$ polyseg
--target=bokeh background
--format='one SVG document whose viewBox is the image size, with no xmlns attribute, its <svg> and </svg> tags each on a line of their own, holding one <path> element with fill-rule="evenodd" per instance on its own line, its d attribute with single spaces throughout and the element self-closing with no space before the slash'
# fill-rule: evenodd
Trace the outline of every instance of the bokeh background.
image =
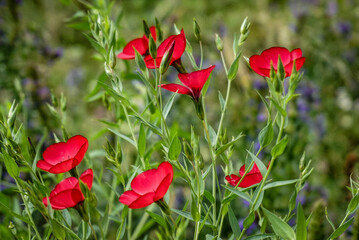
<svg viewBox="0 0 359 240">
<path fill-rule="evenodd" d="M 243 47 L 243 55 L 249 57 L 273 46 L 282 46 L 289 49 L 302 48 L 306 61 L 301 71 L 305 74 L 297 91 L 300 95 L 290 107 L 290 122 L 286 132 L 290 137 L 289 146 L 275 167 L 272 178 L 276 180 L 294 179 L 298 176 L 298 162 L 304 150 L 315 169 L 299 198 L 304 206 L 307 215 L 318 206 L 328 206 L 330 216 L 337 225 L 343 216 L 351 193 L 346 189 L 351 179 L 358 180 L 359 132 L 359 39 L 359 2 L 354 0 L 293 0 L 289 1 L 259 0 L 246 1 L 230 0 L 215 1 L 171 0 L 156 1 L 140 0 L 114 1 L 112 16 L 115 20 L 122 13 L 118 28 L 118 52 L 126 42 L 143 34 L 142 19 L 148 20 L 149 25 L 153 25 L 155 16 L 159 20 L 165 37 L 174 33 L 173 24 L 183 29 L 193 48 L 195 57 L 199 59 L 199 47 L 195 40 L 193 32 L 193 17 L 201 27 L 204 50 L 204 67 L 216 64 L 207 99 L 207 109 L 211 124 L 217 126 L 219 116 L 218 89 L 224 94 L 226 87 L 226 78 L 215 43 L 215 32 L 224 40 L 224 53 L 228 66 L 234 59 L 232 47 L 234 33 L 239 33 L 241 24 L 246 15 L 251 23 L 250 34 Z M 12 101 L 16 99 L 21 105 L 21 115 L 17 119 L 23 123 L 24 131 L 35 143 L 45 139 L 44 148 L 53 142 L 53 133 L 61 134 L 60 125 L 46 106 L 51 103 L 51 93 L 59 99 L 64 95 L 67 100 L 66 113 L 61 118 L 70 135 L 85 134 L 90 140 L 90 156 L 97 159 L 94 168 L 106 165 L 102 146 L 106 137 L 112 138 L 106 127 L 99 119 L 110 120 L 114 118 L 100 90 L 96 89 L 96 81 L 104 77 L 102 62 L 83 33 L 89 33 L 86 14 L 88 10 L 81 2 L 66 0 L 0 0 L 0 112 L 5 116 Z M 258 132 L 266 123 L 265 109 L 255 90 L 265 95 L 268 90 L 264 79 L 252 72 L 243 58 L 233 86 L 225 123 L 229 137 L 242 132 L 246 135 L 236 147 L 231 161 L 236 170 L 243 163 L 245 151 L 257 137 Z M 180 135 L 187 137 L 191 125 L 199 125 L 189 99 L 178 96 L 168 121 Z M 135 74 L 135 63 L 118 60 L 117 65 L 126 88 L 133 96 L 132 100 L 142 104 L 144 87 Z M 1 176 L 0 201 L 9 206 L 15 206 L 17 193 L 11 193 L 12 182 L 2 167 Z M 289 198 L 287 188 L 268 193 L 266 205 L 270 204 L 277 209 L 286 208 Z M 245 203 L 237 201 L 238 216 L 245 216 Z M 175 71 L 170 70 L 165 81 L 177 81 Z M 7 222 L 8 217 L 0 205 L 0 221 Z M 183 63 L 190 69 L 189 61 L 184 56 Z M 268 161 L 269 156 L 264 150 L 262 158 Z M 8 231 L 2 223 L 1 231 Z M 345 234 L 350 238 L 352 229 Z M 132 149 L 124 149 L 130 154 Z M 316 239 L 322 239 L 318 234 Z"/>
</svg>

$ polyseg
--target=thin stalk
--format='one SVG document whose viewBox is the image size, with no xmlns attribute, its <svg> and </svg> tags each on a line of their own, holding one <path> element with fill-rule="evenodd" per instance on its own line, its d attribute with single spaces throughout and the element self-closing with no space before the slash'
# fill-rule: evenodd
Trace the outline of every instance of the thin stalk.
<svg viewBox="0 0 359 240">
<path fill-rule="evenodd" d="M 227 106 L 229 98 L 231 86 L 231 82 L 233 81 L 228 81 L 227 88 L 225 103 L 223 109 L 221 113 L 220 121 L 218 127 L 216 138 L 214 144 L 214 146 L 216 146 L 218 142 L 219 137 L 221 133 L 223 121 Z"/>
<path fill-rule="evenodd" d="M 209 149 L 211 158 L 212 160 L 212 195 L 214 199 L 213 208 L 213 220 L 215 223 L 216 219 L 216 180 L 217 176 L 215 166 L 216 168 L 216 160 L 213 151 L 212 143 L 210 137 L 209 133 L 208 126 L 207 118 L 204 103 L 204 96 L 202 99 L 203 103 L 204 113 L 204 120 L 202 120 L 202 122 L 206 135 Z"/>
<path fill-rule="evenodd" d="M 18 182 L 16 178 L 14 178 L 15 181 L 20 194 L 23 201 L 25 205 L 25 209 L 33 226 L 32 226 L 36 234 L 36 237 L 40 240 L 42 239 L 37 229 L 36 224 L 35 224 L 29 209 L 28 204 L 23 195 L 22 190 L 21 190 Z"/>
<path fill-rule="evenodd" d="M 132 236 L 133 239 L 137 239 L 138 234 L 141 232 L 142 228 L 146 222 L 149 216 L 146 212 L 142 217 L 135 229 L 135 230 Z M 148 211 L 152 211 L 152 210 L 154 207 L 154 205 L 152 205 L 148 207 Z"/>
<path fill-rule="evenodd" d="M 258 193 L 252 205 L 251 210 L 253 210 L 252 208 L 255 206 L 259 198 L 260 194 L 262 191 L 265 183 L 274 164 L 276 158 L 274 157 L 272 157 L 271 161 L 265 176 L 264 177 L 260 185 L 260 188 Z M 284 123 L 285 121 L 283 116 L 281 116 L 281 123 L 278 135 L 277 138 L 276 143 L 277 145 L 280 140 L 283 133 L 284 125 Z"/>
<path fill-rule="evenodd" d="M 197 205 L 198 207 L 198 211 L 200 218 L 195 224 L 195 231 L 194 240 L 197 240 L 199 235 L 199 231 L 201 215 L 201 207 L 202 205 L 200 201 L 201 197 L 200 188 L 200 182 L 199 180 L 197 181 L 198 185 L 198 194 L 197 192 L 198 200 Z M 200 176 L 199 177 L 197 170 L 195 168 L 195 173 L 198 180 Z"/>
<path fill-rule="evenodd" d="M 226 76 L 228 73 L 228 72 L 224 57 L 223 52 L 224 51 L 220 51 L 221 58 L 224 70 L 225 70 Z"/>
<path fill-rule="evenodd" d="M 128 212 L 128 218 L 127 231 L 127 235 L 129 240 L 133 239 L 131 237 L 131 232 L 132 216 L 132 209 L 129 209 Z"/>
<path fill-rule="evenodd" d="M 202 42 L 200 39 L 199 43 L 200 49 L 200 57 L 201 55 L 200 64 L 200 69 L 202 69 L 203 59 L 203 51 Z"/>
<path fill-rule="evenodd" d="M 97 240 L 97 239 L 96 233 L 91 223 L 90 222 L 89 220 L 88 224 L 90 227 L 93 234 L 95 240 Z"/>
<path fill-rule="evenodd" d="M 84 220 L 83 222 L 82 220 L 83 230 L 83 237 L 82 235 L 83 240 L 86 240 L 87 230 L 87 225 Z"/>
</svg>

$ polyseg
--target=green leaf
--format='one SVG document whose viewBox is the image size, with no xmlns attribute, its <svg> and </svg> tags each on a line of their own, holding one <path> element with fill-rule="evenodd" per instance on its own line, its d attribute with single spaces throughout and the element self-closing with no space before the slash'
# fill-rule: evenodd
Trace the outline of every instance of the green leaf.
<svg viewBox="0 0 359 240">
<path fill-rule="evenodd" d="M 205 96 L 207 92 L 208 88 L 209 87 L 212 75 L 212 73 L 211 73 L 202 89 L 202 96 Z"/>
<path fill-rule="evenodd" d="M 142 125 L 141 123 L 140 127 L 138 141 L 138 152 L 141 157 L 144 157 L 146 148 L 146 133 L 144 127 L 143 123 Z"/>
<path fill-rule="evenodd" d="M 274 231 L 277 235 L 285 240 L 295 240 L 296 238 L 295 232 L 294 231 L 289 225 L 276 215 L 264 208 L 262 208 L 270 223 Z"/>
<path fill-rule="evenodd" d="M 220 104 L 221 110 L 222 113 L 224 111 L 225 101 L 220 91 L 218 91 L 218 96 Z"/>
<path fill-rule="evenodd" d="M 170 98 L 167 103 L 164 107 L 163 112 L 164 119 L 166 119 L 168 115 L 169 111 L 170 111 L 174 101 L 174 99 L 177 94 L 178 93 L 174 93 Z"/>
<path fill-rule="evenodd" d="M 273 234 L 256 234 L 258 235 L 253 235 L 249 237 L 245 238 L 245 240 L 261 240 L 268 239 L 268 238 L 272 239 L 276 236 Z"/>
<path fill-rule="evenodd" d="M 215 200 L 210 192 L 206 190 L 204 190 L 204 196 L 208 199 L 210 203 L 214 203 L 215 201 Z"/>
<path fill-rule="evenodd" d="M 273 158 L 275 158 L 281 155 L 284 151 L 287 145 L 288 141 L 288 136 L 286 135 L 285 137 L 281 139 L 279 143 L 275 145 L 271 151 L 271 154 Z"/>
<path fill-rule="evenodd" d="M 263 200 L 264 195 L 264 191 L 260 191 L 259 193 L 260 187 L 257 187 L 252 197 L 251 210 L 252 211 L 256 211 L 259 207 L 261 204 Z M 257 197 L 258 194 L 260 194 L 256 203 L 255 204 L 254 206 L 253 204 L 254 202 Z"/>
<path fill-rule="evenodd" d="M 228 71 L 227 77 L 229 81 L 232 81 L 236 77 L 238 70 L 239 63 L 239 59 L 241 55 L 241 53 L 237 54 L 237 55 L 235 59 L 232 63 Z"/>
<path fill-rule="evenodd" d="M 256 90 L 257 94 L 258 94 L 262 101 L 265 105 L 269 116 L 269 120 L 271 115 L 271 110 L 270 106 L 267 101 L 268 100 L 264 100 L 266 99 Z"/>
<path fill-rule="evenodd" d="M 19 175 L 19 168 L 16 162 L 15 161 L 7 152 L 4 151 L 3 150 L 1 155 L 3 160 L 5 164 L 6 169 L 9 175 L 13 178 L 17 178 Z"/>
<path fill-rule="evenodd" d="M 230 147 L 238 140 L 245 135 L 242 135 L 242 133 L 240 133 L 236 138 L 229 142 L 223 145 L 217 149 L 215 153 L 217 156 L 224 152 L 225 151 Z"/>
<path fill-rule="evenodd" d="M 166 228 L 166 222 L 164 218 L 163 217 L 148 210 L 146 210 L 146 213 L 157 223 L 165 228 Z"/>
<path fill-rule="evenodd" d="M 234 234 L 236 239 L 240 239 L 239 238 L 241 234 L 241 230 L 239 226 L 239 224 L 237 218 L 236 218 L 234 213 L 230 206 L 228 208 L 228 215 L 230 224 L 232 231 Z"/>
<path fill-rule="evenodd" d="M 32 224 L 28 217 L 23 216 L 18 214 L 14 212 L 7 206 L 0 201 L 0 209 L 2 213 L 6 213 L 9 214 L 14 217 L 17 218 L 23 222 L 28 223 L 26 224 L 32 225 Z"/>
<path fill-rule="evenodd" d="M 181 144 L 179 138 L 176 136 L 175 136 L 172 141 L 170 147 L 169 146 L 168 157 L 172 160 L 177 160 L 181 152 Z"/>
<path fill-rule="evenodd" d="M 252 199 L 245 193 L 233 188 L 229 187 L 225 185 L 222 185 L 223 187 L 231 192 L 236 195 L 243 199 L 244 199 L 250 203 L 252 203 Z"/>
<path fill-rule="evenodd" d="M 281 181 L 277 181 L 266 184 L 263 188 L 263 190 L 266 190 L 272 188 L 288 185 L 293 184 L 301 180 L 299 179 L 295 179 L 291 180 L 287 180 Z"/>
<path fill-rule="evenodd" d="M 359 205 L 359 193 L 357 193 L 351 200 L 349 204 L 347 209 L 347 213 L 351 214 L 353 213 L 358 209 Z"/>
<path fill-rule="evenodd" d="M 191 214 L 194 221 L 197 222 L 200 220 L 200 214 L 198 210 L 197 204 L 194 198 L 192 196 L 191 210 Z"/>
<path fill-rule="evenodd" d="M 127 141 L 132 144 L 132 145 L 136 147 L 136 145 L 134 141 L 130 138 L 119 132 L 113 129 L 109 128 L 107 129 L 112 132 L 121 138 Z"/>
<path fill-rule="evenodd" d="M 280 105 L 274 98 L 270 98 L 270 99 L 277 109 L 281 114 L 284 118 L 285 117 L 287 116 L 286 110 L 285 112 L 285 108 L 284 110 Z"/>
<path fill-rule="evenodd" d="M 342 233 L 344 233 L 345 230 L 353 223 L 354 219 L 354 217 L 351 218 L 351 219 L 346 222 L 341 226 L 334 231 L 330 236 L 328 239 L 335 239 L 339 237 Z"/>
<path fill-rule="evenodd" d="M 171 211 L 174 212 L 179 215 L 183 217 L 192 221 L 194 221 L 194 220 L 189 212 L 175 209 L 172 208 Z M 205 221 L 206 226 L 207 225 L 209 225 L 211 224 L 207 221 Z M 205 220 L 201 219 L 200 220 L 201 223 Z"/>
<path fill-rule="evenodd" d="M 160 136 L 162 136 L 161 129 L 149 122 L 148 122 L 139 115 L 129 115 L 135 118 L 141 122 L 149 128 L 155 133 Z"/>
<path fill-rule="evenodd" d="M 273 129 L 272 122 L 270 119 L 267 123 L 267 124 L 260 132 L 258 138 L 260 145 L 263 148 L 267 146 L 272 142 L 274 134 Z"/>
<path fill-rule="evenodd" d="M 254 212 L 251 212 L 245 219 L 243 223 L 243 227 L 246 229 L 248 229 L 252 223 L 253 223 L 255 219 L 255 215 Z"/>
<path fill-rule="evenodd" d="M 335 231 L 335 227 L 333 223 L 330 219 L 328 215 L 327 207 L 325 207 L 325 212 L 326 218 L 328 222 L 332 228 L 333 231 Z"/>
<path fill-rule="evenodd" d="M 299 202 L 297 208 L 297 218 L 296 235 L 296 240 L 306 240 L 307 238 L 307 234 L 306 221 L 302 206 Z"/>
<path fill-rule="evenodd" d="M 56 219 L 51 219 L 51 224 L 53 233 L 57 240 L 58 239 L 65 239 L 66 235 L 66 231 L 63 226 L 63 225 L 59 223 Z"/>
<path fill-rule="evenodd" d="M 252 159 L 256 164 L 260 171 L 263 177 L 265 176 L 267 172 L 267 168 L 266 167 L 260 159 L 256 157 L 253 153 L 247 150 L 248 153 Z"/>
</svg>

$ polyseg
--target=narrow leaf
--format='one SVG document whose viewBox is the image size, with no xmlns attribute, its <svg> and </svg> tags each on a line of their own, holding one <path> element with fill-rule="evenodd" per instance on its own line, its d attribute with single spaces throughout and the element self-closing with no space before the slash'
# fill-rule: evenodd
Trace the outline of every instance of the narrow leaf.
<svg viewBox="0 0 359 240">
<path fill-rule="evenodd" d="M 296 238 L 295 232 L 294 231 L 289 225 L 276 215 L 264 208 L 262 208 L 270 223 L 274 231 L 277 235 L 285 240 L 295 240 Z"/>
</svg>

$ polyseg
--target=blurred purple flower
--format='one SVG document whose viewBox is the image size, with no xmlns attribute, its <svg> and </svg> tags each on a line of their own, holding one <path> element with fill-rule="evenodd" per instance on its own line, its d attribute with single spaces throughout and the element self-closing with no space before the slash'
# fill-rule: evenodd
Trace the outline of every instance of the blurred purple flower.
<svg viewBox="0 0 359 240">
<path fill-rule="evenodd" d="M 348 21 L 341 21 L 339 22 L 338 22 L 336 27 L 338 32 L 346 39 L 348 40 L 350 38 L 351 34 L 352 26 L 350 22 Z"/>
<path fill-rule="evenodd" d="M 329 17 L 332 17 L 337 14 L 338 9 L 338 5 L 336 0 L 332 0 L 328 2 L 327 8 L 326 12 Z"/>
<path fill-rule="evenodd" d="M 265 81 L 259 79 L 255 79 L 253 82 L 253 87 L 258 90 L 265 90 L 267 89 L 267 85 Z"/>
</svg>

